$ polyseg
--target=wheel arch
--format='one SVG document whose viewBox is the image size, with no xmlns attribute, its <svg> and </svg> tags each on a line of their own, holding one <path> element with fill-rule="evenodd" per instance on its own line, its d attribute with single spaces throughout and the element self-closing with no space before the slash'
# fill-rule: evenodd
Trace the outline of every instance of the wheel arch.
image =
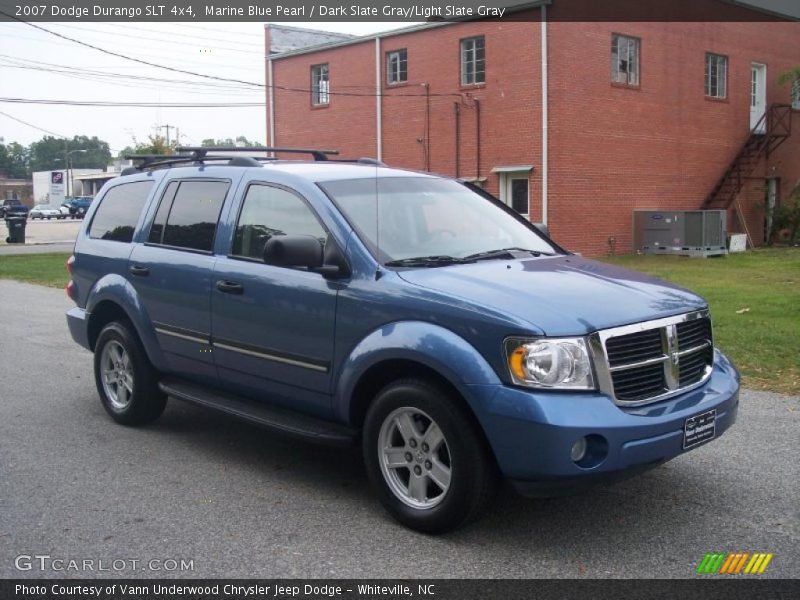
<svg viewBox="0 0 800 600">
<path fill-rule="evenodd" d="M 163 368 L 164 358 L 157 340 L 152 322 L 147 314 L 141 301 L 132 285 L 123 277 L 116 275 L 111 275 L 99 280 L 90 293 L 86 304 L 87 320 L 87 336 L 90 349 L 94 351 L 96 342 L 100 332 L 106 324 L 115 320 L 120 320 L 129 324 L 140 340 L 151 363 L 157 368 Z"/>
<path fill-rule="evenodd" d="M 489 385 L 501 383 L 493 369 L 471 344 L 450 330 L 430 323 L 409 321 L 388 324 L 367 335 L 353 350 L 344 362 L 339 375 L 334 396 L 334 410 L 338 419 L 360 429 L 369 405 L 377 392 L 393 381 L 409 377 L 419 377 L 436 383 L 464 402 L 465 408 L 480 423 L 481 406 L 470 392 L 470 385 L 479 384 Z"/>
</svg>

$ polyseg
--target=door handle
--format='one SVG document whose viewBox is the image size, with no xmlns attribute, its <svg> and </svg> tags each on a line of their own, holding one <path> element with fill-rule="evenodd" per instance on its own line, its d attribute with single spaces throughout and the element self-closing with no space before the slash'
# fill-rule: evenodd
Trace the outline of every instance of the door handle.
<svg viewBox="0 0 800 600">
<path fill-rule="evenodd" d="M 131 274 L 135 276 L 144 277 L 148 276 L 150 272 L 149 268 L 138 265 L 132 265 L 129 270 Z"/>
<path fill-rule="evenodd" d="M 221 280 L 216 283 L 217 289 L 222 292 L 225 293 L 240 295 L 244 292 L 244 288 L 241 284 L 234 282 Z"/>
</svg>

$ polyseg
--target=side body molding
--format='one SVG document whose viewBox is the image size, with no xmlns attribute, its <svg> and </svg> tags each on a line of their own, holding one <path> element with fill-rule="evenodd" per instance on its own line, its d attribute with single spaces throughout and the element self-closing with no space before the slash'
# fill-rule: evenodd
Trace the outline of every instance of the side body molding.
<svg viewBox="0 0 800 600">
<path fill-rule="evenodd" d="M 349 422 L 352 397 L 359 379 L 374 365 L 389 360 L 409 360 L 423 364 L 445 377 L 462 395 L 478 415 L 484 411 L 476 405 L 476 400 L 469 390 L 469 385 L 497 385 L 501 383 L 496 373 L 475 348 L 464 339 L 444 327 L 423 321 L 403 321 L 386 324 L 369 334 L 358 343 L 341 366 L 336 382 L 333 400 L 334 417 L 344 423 Z"/>
</svg>

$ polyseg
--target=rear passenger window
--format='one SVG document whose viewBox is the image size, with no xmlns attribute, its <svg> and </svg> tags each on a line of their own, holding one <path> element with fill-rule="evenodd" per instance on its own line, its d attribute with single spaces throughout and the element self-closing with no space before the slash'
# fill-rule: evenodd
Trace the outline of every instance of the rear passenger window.
<svg viewBox="0 0 800 600">
<path fill-rule="evenodd" d="M 319 239 L 321 244 L 325 243 L 327 234 L 308 205 L 297 195 L 285 189 L 267 185 L 251 185 L 246 194 L 238 221 L 235 234 L 232 255 L 262 260 L 265 243 L 274 235 L 307 235 Z"/>
<path fill-rule="evenodd" d="M 230 184 L 226 181 L 182 181 L 169 184 L 161 201 L 148 238 L 148 242 L 174 247 L 208 252 L 212 251 L 219 214 Z"/>
<path fill-rule="evenodd" d="M 131 243 L 139 217 L 153 185 L 153 181 L 143 181 L 119 185 L 112 188 L 105 194 L 95 213 L 89 231 L 89 237 L 99 239 Z"/>
</svg>

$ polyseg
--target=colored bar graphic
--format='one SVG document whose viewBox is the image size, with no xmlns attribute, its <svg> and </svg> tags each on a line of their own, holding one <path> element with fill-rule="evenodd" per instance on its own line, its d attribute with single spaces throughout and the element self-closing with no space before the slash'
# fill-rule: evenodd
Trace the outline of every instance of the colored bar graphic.
<svg viewBox="0 0 800 600">
<path fill-rule="evenodd" d="M 757 553 L 740 552 L 736 553 L 706 553 L 697 568 L 695 573 L 702 574 L 725 574 L 732 575 L 741 573 L 746 574 L 758 575 L 763 574 L 774 555 L 773 553 Z"/>
</svg>

